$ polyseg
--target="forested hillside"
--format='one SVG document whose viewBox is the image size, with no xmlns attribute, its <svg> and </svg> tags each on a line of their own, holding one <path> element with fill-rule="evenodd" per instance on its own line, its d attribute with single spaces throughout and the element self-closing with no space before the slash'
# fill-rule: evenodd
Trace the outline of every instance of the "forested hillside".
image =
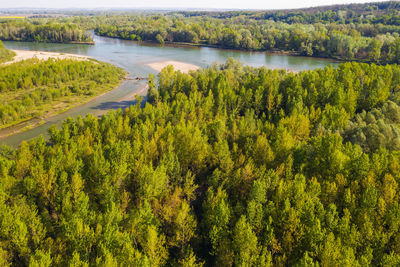
<svg viewBox="0 0 400 267">
<path fill-rule="evenodd" d="M 0 63 L 1 63 L 12 60 L 12 59 L 15 55 L 15 53 L 6 48 L 2 42 L 0 40 Z"/>
<path fill-rule="evenodd" d="M 0 104 L 0 129 L 34 117 L 41 117 L 59 112 L 74 106 L 91 97 L 102 92 L 113 89 L 120 82 L 124 75 L 124 70 L 109 64 L 96 61 L 60 60 L 50 59 L 46 61 L 40 61 L 37 59 L 31 59 L 7 65 L 0 66 L 0 99 L 2 100 Z"/>
<path fill-rule="evenodd" d="M 133 40 L 163 43 L 182 43 L 248 50 L 275 51 L 282 51 L 307 56 L 326 57 L 344 60 L 353 60 L 382 63 L 398 63 L 400 56 L 400 4 L 396 2 L 385 2 L 372 4 L 336 6 L 306 10 L 282 11 L 266 11 L 208 12 L 175 12 L 164 14 L 137 15 L 122 15 L 91 18 L 97 34 L 112 37 Z"/>
<path fill-rule="evenodd" d="M 7 41 L 30 41 L 39 42 L 62 43 L 81 43 L 92 44 L 93 40 L 90 35 L 87 34 L 85 29 L 80 28 L 78 25 L 72 23 L 43 20 L 37 20 L 29 21 L 24 19 L 22 20 L 0 20 L 0 40 Z"/>
<path fill-rule="evenodd" d="M 400 161 L 400 67 L 396 65 L 379 66 L 359 63 L 344 63 L 336 69 L 330 67 L 297 73 L 248 67 L 230 61 L 223 65 L 185 74 L 166 68 L 159 75 L 158 83 L 150 76 L 148 101 L 143 109 L 139 103 L 123 111 L 113 111 L 101 118 L 90 116 L 66 120 L 61 128 L 51 128 L 49 144 L 41 138 L 21 145 L 17 150 L 3 148 L 0 153 L 0 265 L 65 266 L 201 266 L 355 266 L 398 266 L 400 262 L 400 212 L 399 197 Z"/>
</svg>

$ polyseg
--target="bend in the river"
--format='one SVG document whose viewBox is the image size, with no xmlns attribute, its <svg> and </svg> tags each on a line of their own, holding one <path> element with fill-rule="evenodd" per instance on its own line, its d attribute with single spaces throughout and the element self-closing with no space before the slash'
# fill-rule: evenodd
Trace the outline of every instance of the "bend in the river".
<svg viewBox="0 0 400 267">
<path fill-rule="evenodd" d="M 266 66 L 270 68 L 281 68 L 295 70 L 303 70 L 319 68 L 329 65 L 337 65 L 334 61 L 324 59 L 283 55 L 277 55 L 260 52 L 251 52 L 201 47 L 181 47 L 140 44 L 136 42 L 95 36 L 95 45 L 63 44 L 20 42 L 4 42 L 7 48 L 13 49 L 49 51 L 84 55 L 119 66 L 128 71 L 131 78 L 138 77 L 146 77 L 151 73 L 157 74 L 155 70 L 151 69 L 148 65 L 150 63 L 168 61 L 175 61 L 193 64 L 202 67 L 206 67 L 214 63 L 223 63 L 230 57 L 252 66 Z M 49 127 L 54 124 L 60 125 L 62 121 L 68 117 L 84 116 L 89 113 L 100 115 L 111 109 L 124 108 L 134 103 L 135 95 L 146 95 L 146 81 L 124 80 L 119 87 L 112 91 L 96 98 L 88 103 L 79 106 L 59 115 L 49 118 L 46 123 L 33 129 L 12 135 L 0 141 L 8 145 L 17 146 L 20 142 L 36 137 L 41 134 L 46 135 Z"/>
</svg>

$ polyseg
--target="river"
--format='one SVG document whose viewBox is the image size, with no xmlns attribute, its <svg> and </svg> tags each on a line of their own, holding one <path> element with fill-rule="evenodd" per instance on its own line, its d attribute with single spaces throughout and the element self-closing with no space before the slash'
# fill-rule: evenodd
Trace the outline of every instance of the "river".
<svg viewBox="0 0 400 267">
<path fill-rule="evenodd" d="M 8 49 L 33 50 L 78 54 L 84 55 L 122 67 L 128 72 L 130 77 L 146 77 L 151 73 L 157 72 L 146 65 L 150 63 L 159 62 L 170 60 L 183 62 L 205 67 L 214 63 L 224 63 L 229 57 L 251 66 L 266 66 L 270 68 L 281 68 L 299 71 L 324 67 L 328 65 L 337 65 L 334 61 L 324 59 L 271 54 L 260 52 L 252 52 L 201 47 L 175 46 L 164 46 L 149 44 L 140 44 L 134 41 L 122 40 L 97 36 L 94 36 L 95 45 L 63 44 L 23 42 L 3 42 Z M 111 109 L 124 108 L 134 103 L 134 94 L 145 95 L 145 81 L 124 80 L 118 88 L 87 103 L 74 108 L 66 112 L 47 119 L 46 123 L 33 129 L 18 133 L 0 140 L 0 143 L 16 147 L 24 140 L 28 140 L 42 134 L 46 137 L 48 128 L 54 124 L 59 125 L 68 117 L 84 116 L 89 113 L 99 116 Z"/>
</svg>

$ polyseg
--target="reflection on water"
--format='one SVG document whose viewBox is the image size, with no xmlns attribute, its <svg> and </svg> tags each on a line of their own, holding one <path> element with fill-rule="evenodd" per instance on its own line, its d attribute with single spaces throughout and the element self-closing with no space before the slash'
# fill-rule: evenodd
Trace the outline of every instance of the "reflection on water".
<svg viewBox="0 0 400 267">
<path fill-rule="evenodd" d="M 202 67 L 206 67 L 214 63 L 224 63 L 227 59 L 232 58 L 250 66 L 266 66 L 270 68 L 280 68 L 296 70 L 304 70 L 318 68 L 322 68 L 328 65 L 334 65 L 338 64 L 330 60 L 315 58 L 268 54 L 263 52 L 252 52 L 233 50 L 225 50 L 203 47 L 173 46 L 151 44 L 125 40 L 94 36 L 95 45 L 70 44 L 58 44 L 23 42 L 4 42 L 5 46 L 11 49 L 30 50 L 37 50 L 86 55 L 93 58 L 111 63 L 126 69 L 130 73 L 130 77 L 145 77 L 150 73 L 157 73 L 145 64 L 170 60 L 179 61 L 196 65 Z M 113 91 L 95 99 L 95 100 L 49 119 L 49 122 L 39 127 L 7 138 L 0 141 L 9 145 L 17 146 L 22 140 L 30 139 L 41 134 L 46 134 L 48 128 L 53 124 L 59 125 L 63 120 L 69 116 L 75 117 L 79 115 L 83 116 L 88 113 L 92 113 L 96 115 L 103 115 L 108 109 L 124 108 L 134 103 L 134 98 L 127 99 L 136 92 L 143 94 L 144 81 L 125 81 L 118 88 Z"/>
<path fill-rule="evenodd" d="M 133 74 L 142 76 L 147 74 L 152 71 L 143 65 L 147 63 L 169 60 L 173 60 L 180 61 L 205 67 L 214 63 L 223 63 L 230 57 L 240 61 L 245 64 L 253 66 L 266 66 L 272 68 L 280 68 L 298 70 L 321 68 L 327 65 L 337 65 L 333 61 L 325 59 L 271 54 L 263 52 L 253 52 L 233 50 L 226 50 L 203 47 L 175 46 L 161 45 L 145 43 L 140 44 L 136 41 L 122 40 L 118 39 L 94 36 L 95 45 L 65 44 L 55 44 L 20 42 L 5 42 L 6 46 L 13 49 L 39 50 L 81 54 L 93 57 L 97 59 L 113 63 L 123 67 Z"/>
</svg>

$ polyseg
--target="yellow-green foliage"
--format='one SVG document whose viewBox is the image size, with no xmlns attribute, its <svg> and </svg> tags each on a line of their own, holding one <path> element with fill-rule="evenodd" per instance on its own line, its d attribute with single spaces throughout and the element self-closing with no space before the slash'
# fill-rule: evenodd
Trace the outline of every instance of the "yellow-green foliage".
<svg viewBox="0 0 400 267">
<path fill-rule="evenodd" d="M 0 66 L 0 97 L 2 101 L 0 104 L 0 127 L 6 125 L 14 124 L 19 121 L 31 118 L 54 110 L 56 104 L 63 102 L 67 103 L 71 100 L 78 103 L 83 99 L 87 98 L 111 89 L 117 85 L 123 76 L 124 70 L 107 63 L 91 61 L 81 61 L 68 59 L 62 60 L 58 60 L 50 59 L 46 61 L 40 61 L 37 59 L 31 59 L 7 65 Z"/>
<path fill-rule="evenodd" d="M 0 63 L 1 63 L 12 60 L 12 59 L 15 55 L 16 54 L 12 51 L 6 48 L 2 42 L 0 40 Z"/>
<path fill-rule="evenodd" d="M 112 111 L 100 119 L 91 115 L 65 121 L 61 127 L 51 127 L 49 144 L 41 138 L 23 144 L 16 150 L 4 148 L 0 151 L 0 254 L 2 264 L 53 266 L 171 266 L 223 266 L 399 266 L 400 260 L 400 157 L 398 127 L 400 121 L 398 65 L 383 66 L 349 63 L 332 68 L 288 74 L 284 71 L 245 67 L 231 61 L 224 65 L 186 74 L 167 68 L 160 73 L 158 84 L 151 78 L 147 104 L 142 108 L 141 103 L 124 110 Z M 391 136 L 385 134 L 388 128 L 393 129 Z"/>
<path fill-rule="evenodd" d="M 0 40 L 15 41 L 32 41 L 37 42 L 60 43 L 93 43 L 92 37 L 86 33 L 86 30 L 73 23 L 59 23 L 45 19 L 43 20 L 37 20 L 33 21 L 25 19 L 10 19 L 0 22 Z"/>
</svg>

